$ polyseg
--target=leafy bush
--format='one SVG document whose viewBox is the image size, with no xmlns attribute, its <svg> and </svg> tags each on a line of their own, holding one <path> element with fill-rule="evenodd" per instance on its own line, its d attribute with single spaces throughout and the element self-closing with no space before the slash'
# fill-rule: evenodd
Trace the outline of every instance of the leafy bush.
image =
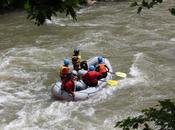
<svg viewBox="0 0 175 130">
<path fill-rule="evenodd" d="M 163 2 L 163 0 L 142 0 L 142 2 L 138 3 L 140 2 L 134 2 L 130 5 L 131 7 L 138 6 L 137 12 L 139 15 L 144 8 L 150 9 L 154 7 L 154 6 Z M 170 8 L 169 10 L 173 16 L 174 14 L 175 16 L 175 8 Z"/>
<path fill-rule="evenodd" d="M 155 108 L 151 107 L 147 109 L 142 110 L 142 112 L 143 114 L 137 117 L 132 117 L 134 118 L 128 117 L 128 118 L 123 120 L 116 123 L 115 127 L 119 127 L 124 129 L 122 130 L 128 130 L 142 128 L 142 130 L 152 130 L 154 129 L 149 126 L 150 123 L 156 125 L 154 126 L 158 126 L 158 130 L 175 130 L 175 102 L 172 102 L 168 99 L 167 99 L 163 101 L 159 101 L 159 106 L 158 104 Z"/>
<path fill-rule="evenodd" d="M 67 17 L 67 15 L 71 15 L 74 20 L 76 20 L 76 14 L 75 9 L 78 8 L 79 8 L 79 0 L 0 0 L 0 12 L 4 12 L 4 10 L 19 9 L 23 9 L 27 10 L 28 14 L 28 19 L 36 21 L 35 22 L 35 24 L 40 25 L 44 23 L 45 21 L 45 19 L 51 19 L 51 16 L 57 16 L 57 12 L 64 13 L 65 13 Z"/>
</svg>

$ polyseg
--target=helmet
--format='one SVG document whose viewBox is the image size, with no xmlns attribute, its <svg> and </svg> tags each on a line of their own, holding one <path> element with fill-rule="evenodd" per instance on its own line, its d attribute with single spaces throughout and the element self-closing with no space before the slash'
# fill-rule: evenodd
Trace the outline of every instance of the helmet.
<svg viewBox="0 0 175 130">
<path fill-rule="evenodd" d="M 103 62 L 103 57 L 102 56 L 98 56 L 98 61 L 99 63 Z"/>
<path fill-rule="evenodd" d="M 90 65 L 89 70 L 91 71 L 95 70 L 95 69 L 94 65 Z"/>
<path fill-rule="evenodd" d="M 75 48 L 77 49 L 74 49 L 74 53 L 77 54 L 79 53 L 79 49 Z"/>
<path fill-rule="evenodd" d="M 69 59 L 64 59 L 64 65 L 69 65 Z"/>
<path fill-rule="evenodd" d="M 77 76 L 78 74 L 76 70 L 73 70 L 72 73 L 74 76 Z"/>
</svg>

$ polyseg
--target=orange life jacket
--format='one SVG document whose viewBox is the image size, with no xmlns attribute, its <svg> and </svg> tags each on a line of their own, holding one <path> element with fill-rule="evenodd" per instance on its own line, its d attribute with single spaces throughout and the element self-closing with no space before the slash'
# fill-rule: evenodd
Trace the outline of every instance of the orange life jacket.
<svg viewBox="0 0 175 130">
<path fill-rule="evenodd" d="M 103 64 L 99 64 L 98 67 L 98 72 L 103 73 L 107 72 L 107 68 L 105 67 L 106 65 L 102 63 Z"/>
</svg>

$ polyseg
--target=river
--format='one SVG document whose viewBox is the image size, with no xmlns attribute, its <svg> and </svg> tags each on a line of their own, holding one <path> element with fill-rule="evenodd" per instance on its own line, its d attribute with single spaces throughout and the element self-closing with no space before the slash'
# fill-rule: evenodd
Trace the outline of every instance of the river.
<svg viewBox="0 0 175 130">
<path fill-rule="evenodd" d="M 74 22 L 68 17 L 56 17 L 51 21 L 47 21 L 45 25 L 39 27 L 34 25 L 31 21 L 26 20 L 26 13 L 22 12 L 18 12 L 0 15 L 0 108 L 0 130 L 115 130 L 119 130 L 119 128 L 114 128 L 115 122 L 120 120 L 128 116 L 134 116 L 139 115 L 141 110 L 150 106 L 154 106 L 158 100 L 168 99 L 166 98 L 175 99 L 175 85 L 175 17 L 168 12 L 168 8 L 175 4 L 174 0 L 167 0 L 160 5 L 156 5 L 154 9 L 148 10 L 144 10 L 140 15 L 136 14 L 136 8 L 130 8 L 128 2 L 106 3 L 99 3 L 88 8 L 83 9 L 78 12 L 78 21 Z M 73 52 L 73 48 L 79 48 L 81 51 L 82 59 L 88 59 L 97 55 L 102 55 L 110 60 L 113 67 L 114 71 L 119 71 L 127 73 L 127 78 L 121 78 L 114 76 L 113 79 L 119 81 L 118 86 L 108 86 L 93 97 L 85 101 L 77 102 L 71 102 L 57 101 L 52 98 L 50 92 L 51 87 L 58 78 L 57 68 L 63 61 L 65 57 L 70 58 Z"/>
</svg>

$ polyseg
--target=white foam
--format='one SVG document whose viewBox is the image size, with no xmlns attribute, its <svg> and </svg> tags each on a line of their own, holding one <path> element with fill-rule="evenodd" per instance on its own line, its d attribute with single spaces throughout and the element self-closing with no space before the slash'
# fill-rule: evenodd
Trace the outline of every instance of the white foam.
<svg viewBox="0 0 175 130">
<path fill-rule="evenodd" d="M 15 96 L 12 95 L 12 93 L 9 93 L 8 90 L 10 90 L 10 86 L 12 85 L 16 85 L 15 84 L 14 82 L 6 81 L 1 81 L 0 84 L 0 89 L 1 87 L 0 92 L 0 103 L 7 103 L 8 102 L 17 100 Z"/>
<path fill-rule="evenodd" d="M 174 42 L 175 40 L 175 38 L 172 38 L 169 40 Z"/>
<path fill-rule="evenodd" d="M 134 58 L 134 62 L 131 67 L 130 70 L 129 74 L 135 77 L 139 77 L 143 75 L 140 69 L 137 67 L 139 65 L 137 63 L 141 60 L 143 59 L 143 53 L 138 53 L 134 55 L 135 59 Z"/>
<path fill-rule="evenodd" d="M 50 23 L 50 25 L 53 24 L 61 26 L 65 27 L 64 26 L 78 27 L 80 26 L 89 27 L 94 27 L 103 26 L 103 25 L 96 23 L 88 23 L 74 22 L 67 23 L 68 20 L 64 19 L 56 18 L 52 18 L 52 20 L 48 20 L 47 18 L 46 23 L 47 24 L 49 25 Z"/>
<path fill-rule="evenodd" d="M 9 65 L 10 60 L 8 58 L 4 58 L 6 59 L 1 60 L 0 69 L 1 71 Z"/>
<path fill-rule="evenodd" d="M 110 32 L 106 31 L 95 32 L 93 31 L 88 31 L 87 33 L 83 34 L 82 33 L 82 37 L 84 37 L 84 39 L 80 41 L 76 41 L 79 43 L 79 49 L 80 47 L 83 51 L 84 48 L 88 49 L 89 48 L 88 52 L 89 51 L 95 52 L 94 51 L 94 46 L 98 44 L 101 39 L 102 41 L 101 37 L 103 37 L 105 35 L 110 35 Z"/>
<path fill-rule="evenodd" d="M 86 116 L 93 116 L 95 113 L 95 109 L 91 107 L 87 109 L 82 111 Z"/>
<path fill-rule="evenodd" d="M 117 129 L 113 127 L 115 125 L 116 119 L 115 117 L 108 117 L 110 118 L 106 118 L 104 121 L 103 126 L 105 128 L 107 128 L 111 130 L 117 130 Z M 117 115 L 117 117 L 118 117 L 118 116 Z"/>
<path fill-rule="evenodd" d="M 129 75 L 130 74 L 131 76 L 138 77 L 142 75 L 142 74 L 141 70 L 135 65 L 133 64 L 130 69 Z"/>
<path fill-rule="evenodd" d="M 129 73 L 131 76 L 132 77 L 127 77 L 119 81 L 119 88 L 122 87 L 128 86 L 131 85 L 135 85 L 139 83 L 143 83 L 145 84 L 146 82 L 144 77 L 146 77 L 146 74 L 142 72 L 142 71 L 139 67 L 139 62 L 144 58 L 144 54 L 142 53 L 138 53 L 134 55 L 133 65 L 132 63 Z"/>
<path fill-rule="evenodd" d="M 46 20 L 46 24 L 53 24 L 61 26 L 66 26 L 66 25 L 63 20 L 64 19 L 56 18 L 52 18 L 51 20 L 47 19 Z"/>
</svg>

